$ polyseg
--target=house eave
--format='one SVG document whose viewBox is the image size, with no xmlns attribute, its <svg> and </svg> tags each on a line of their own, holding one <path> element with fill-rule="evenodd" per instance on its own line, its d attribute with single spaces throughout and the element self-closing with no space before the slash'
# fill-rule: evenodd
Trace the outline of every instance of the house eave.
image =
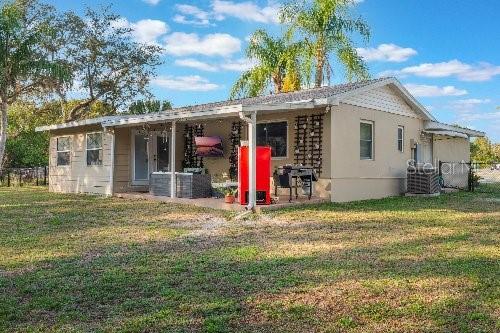
<svg viewBox="0 0 500 333">
<path fill-rule="evenodd" d="M 454 133 L 458 133 L 466 135 L 469 137 L 484 137 L 485 133 L 483 132 L 466 128 L 447 124 L 434 121 L 429 121 L 424 124 L 424 130 L 428 131 L 432 131 L 434 134 L 438 134 L 445 135 L 446 132 Z"/>
<path fill-rule="evenodd" d="M 120 117 L 118 116 L 111 116 L 107 117 L 104 117 L 88 119 L 78 121 L 74 121 L 60 124 L 56 124 L 44 126 L 40 126 L 35 128 L 35 132 L 40 132 L 56 130 L 71 128 L 78 127 L 94 125 L 100 125 L 105 121 L 111 118 L 116 117 Z"/>
</svg>

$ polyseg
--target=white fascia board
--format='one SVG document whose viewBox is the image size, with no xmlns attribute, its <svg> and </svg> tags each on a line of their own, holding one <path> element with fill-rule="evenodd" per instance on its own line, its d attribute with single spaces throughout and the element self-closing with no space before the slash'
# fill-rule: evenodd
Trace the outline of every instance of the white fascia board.
<svg viewBox="0 0 500 333">
<path fill-rule="evenodd" d="M 429 121 L 424 123 L 424 129 L 430 131 L 430 130 L 435 131 L 448 131 L 460 133 L 465 134 L 471 137 L 484 137 L 485 133 L 483 132 L 470 129 L 451 125 L 434 121 Z"/>
<path fill-rule="evenodd" d="M 238 116 L 238 114 L 242 108 L 241 104 L 236 105 L 226 106 L 206 110 L 196 111 L 167 111 L 160 113 L 151 114 L 112 120 L 103 123 L 103 127 L 118 126 L 127 126 L 147 123 L 151 124 L 169 121 L 186 121 L 200 119 L 204 119 L 219 118 L 231 116 Z"/>
<path fill-rule="evenodd" d="M 110 119 L 110 117 L 99 117 L 101 118 L 96 118 L 77 121 L 70 122 L 61 124 L 56 124 L 44 126 L 36 127 L 35 130 L 37 132 L 56 130 L 69 128 L 78 127 L 91 125 L 100 124 Z"/>
</svg>

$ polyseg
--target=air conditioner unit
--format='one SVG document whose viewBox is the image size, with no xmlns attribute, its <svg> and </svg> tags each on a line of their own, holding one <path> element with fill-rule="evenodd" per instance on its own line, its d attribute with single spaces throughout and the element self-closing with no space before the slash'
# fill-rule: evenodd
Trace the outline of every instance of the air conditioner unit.
<svg viewBox="0 0 500 333">
<path fill-rule="evenodd" d="M 434 194 L 440 192 L 439 174 L 437 169 L 432 167 L 427 167 L 420 165 L 412 166 L 407 169 L 407 192 L 413 194 Z"/>
</svg>

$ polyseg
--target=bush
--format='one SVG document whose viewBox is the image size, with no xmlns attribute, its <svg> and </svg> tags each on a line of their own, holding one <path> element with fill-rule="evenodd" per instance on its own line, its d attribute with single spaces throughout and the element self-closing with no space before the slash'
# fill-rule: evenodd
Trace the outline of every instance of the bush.
<svg viewBox="0 0 500 333">
<path fill-rule="evenodd" d="M 6 167 L 31 167 L 48 165 L 49 137 L 48 133 L 40 133 L 31 131 L 29 132 L 21 132 L 17 136 L 8 138 L 6 145 Z"/>
</svg>

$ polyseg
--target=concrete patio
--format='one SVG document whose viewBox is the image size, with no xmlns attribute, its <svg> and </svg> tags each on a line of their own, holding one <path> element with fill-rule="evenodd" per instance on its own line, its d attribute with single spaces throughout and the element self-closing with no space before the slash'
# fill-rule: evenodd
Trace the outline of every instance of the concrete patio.
<svg viewBox="0 0 500 333">
<path fill-rule="evenodd" d="M 139 200 L 149 200 L 170 203 L 192 205 L 199 207 L 217 209 L 229 211 L 240 212 L 246 211 L 246 206 L 243 206 L 236 202 L 233 204 L 228 204 L 224 202 L 224 199 L 214 198 L 202 198 L 198 199 L 180 198 L 173 198 L 165 196 L 154 196 L 149 193 L 133 192 L 127 193 L 116 193 L 115 196 L 121 198 Z M 256 211 L 270 211 L 295 206 L 325 203 L 330 201 L 325 198 L 313 197 L 309 200 L 307 197 L 301 196 L 297 199 L 293 198 L 292 202 L 288 202 L 289 196 L 280 196 L 277 203 L 269 205 L 258 205 Z"/>
</svg>

